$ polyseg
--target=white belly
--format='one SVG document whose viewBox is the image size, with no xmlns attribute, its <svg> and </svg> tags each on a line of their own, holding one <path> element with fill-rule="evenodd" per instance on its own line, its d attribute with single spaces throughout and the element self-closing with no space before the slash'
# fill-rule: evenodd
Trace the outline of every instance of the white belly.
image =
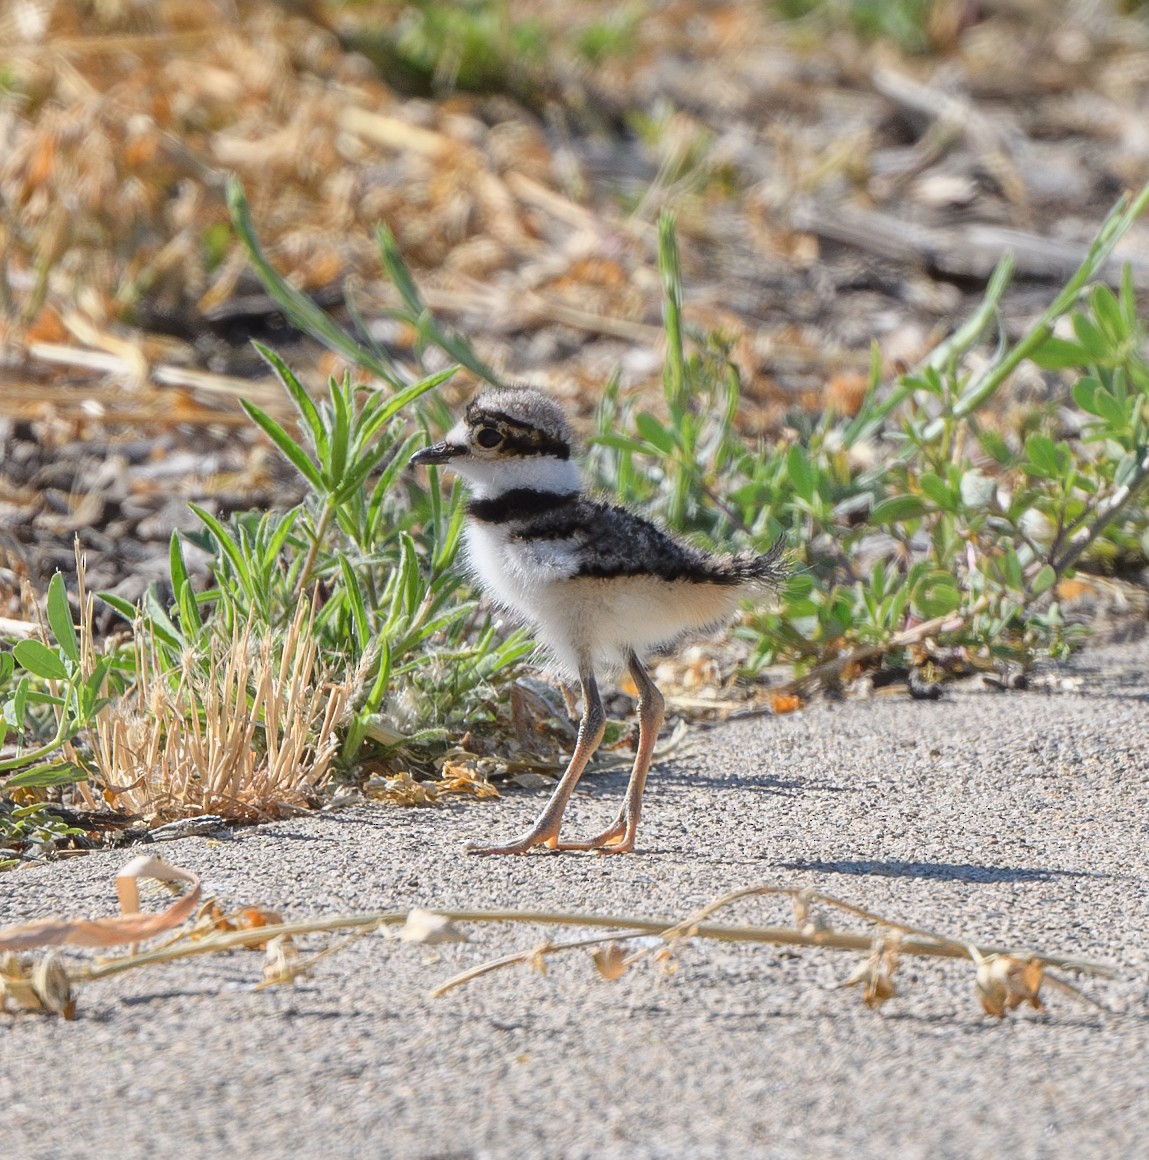
<svg viewBox="0 0 1149 1160">
<path fill-rule="evenodd" d="M 670 643 L 687 631 L 719 624 L 735 611 L 741 594 L 737 586 L 662 580 L 645 574 L 607 578 L 575 577 L 576 559 L 564 541 L 512 542 L 500 528 L 487 525 L 470 525 L 466 534 L 471 566 L 482 584 L 496 602 L 536 625 L 539 639 L 563 671 L 574 677 L 586 663 L 598 669 L 616 669 L 623 665 L 628 650 L 641 654 L 654 647 Z"/>
</svg>

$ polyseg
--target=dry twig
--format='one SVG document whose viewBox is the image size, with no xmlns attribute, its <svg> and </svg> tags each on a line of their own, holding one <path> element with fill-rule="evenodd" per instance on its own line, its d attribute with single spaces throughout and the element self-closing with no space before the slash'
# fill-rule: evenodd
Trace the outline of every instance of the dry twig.
<svg viewBox="0 0 1149 1160">
<path fill-rule="evenodd" d="M 809 888 L 760 885 L 734 890 L 677 922 L 649 917 L 510 910 L 428 910 L 367 912 L 296 923 L 277 921 L 279 915 L 256 908 L 257 920 L 227 918 L 213 904 L 204 904 L 193 927 L 160 947 L 84 965 L 63 973 L 65 988 L 158 963 L 241 948 L 264 949 L 269 954 L 262 986 L 292 981 L 321 958 L 374 931 L 387 931 L 393 940 L 431 945 L 466 940 L 457 924 L 503 922 L 526 925 L 591 927 L 604 933 L 565 942 L 546 942 L 474 967 L 435 987 L 434 997 L 508 966 L 524 964 L 543 972 L 549 955 L 593 947 L 593 962 L 604 979 L 615 980 L 651 950 L 667 970 L 673 970 L 676 948 L 695 939 L 846 950 L 863 953 L 867 958 L 841 985 L 861 985 L 864 1002 L 875 1008 L 895 995 L 893 977 L 901 958 L 921 956 L 966 960 L 975 965 L 977 995 L 987 1013 L 1000 1017 L 1025 1002 L 1040 1010 L 1039 988 L 1044 980 L 1090 1003 L 1095 1001 L 1049 971 L 1054 969 L 1111 978 L 1114 968 L 1070 955 L 973 944 L 890 919 Z M 195 910 L 199 887 L 195 876 L 152 859 L 135 859 L 123 874 L 189 882 L 190 892 L 160 916 L 94 920 L 45 920 L 0 930 L 0 951 L 62 945 L 112 945 L 166 930 Z M 30 982 L 38 967 L 8 956 L 0 967 L 0 991 L 17 1009 L 61 1012 L 72 1000 L 55 985 L 56 999 L 45 998 Z M 736 901 L 758 896 L 790 898 L 795 914 L 795 926 L 733 926 L 705 921 Z M 355 936 L 302 960 L 292 942 L 301 935 L 350 931 Z M 814 907 L 834 908 L 875 925 L 869 932 L 835 931 Z M 625 955 L 623 943 L 655 935 L 635 954 Z M 133 911 L 137 903 L 130 890 L 121 900 L 125 911 Z"/>
</svg>

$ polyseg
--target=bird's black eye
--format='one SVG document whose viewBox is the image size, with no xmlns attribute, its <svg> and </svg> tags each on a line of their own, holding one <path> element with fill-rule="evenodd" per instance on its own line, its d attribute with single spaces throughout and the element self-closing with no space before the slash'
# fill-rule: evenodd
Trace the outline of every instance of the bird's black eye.
<svg viewBox="0 0 1149 1160">
<path fill-rule="evenodd" d="M 501 443 L 503 438 L 502 434 L 495 428 L 490 426 L 482 426 L 477 432 L 475 436 L 476 443 L 481 447 L 487 449 L 493 449 Z"/>
</svg>

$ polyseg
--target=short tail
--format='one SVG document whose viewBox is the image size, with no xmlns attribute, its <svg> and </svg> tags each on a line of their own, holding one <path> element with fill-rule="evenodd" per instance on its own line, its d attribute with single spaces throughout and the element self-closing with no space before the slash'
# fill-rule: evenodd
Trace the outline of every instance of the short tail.
<svg viewBox="0 0 1149 1160">
<path fill-rule="evenodd" d="M 764 587 L 777 588 L 784 583 L 790 572 L 790 567 L 781 537 L 765 554 L 758 554 L 748 551 L 739 553 L 730 559 L 728 566 L 732 575 L 742 582 L 755 583 Z"/>
</svg>

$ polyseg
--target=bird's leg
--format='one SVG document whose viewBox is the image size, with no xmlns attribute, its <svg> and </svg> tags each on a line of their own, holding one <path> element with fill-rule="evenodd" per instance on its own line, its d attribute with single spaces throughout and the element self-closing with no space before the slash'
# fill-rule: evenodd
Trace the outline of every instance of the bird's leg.
<svg viewBox="0 0 1149 1160">
<path fill-rule="evenodd" d="M 567 767 L 547 804 L 529 831 L 509 843 L 492 846 L 467 845 L 467 852 L 482 855 L 515 854 L 525 853 L 536 846 L 560 847 L 559 832 L 563 814 L 575 787 L 589 760 L 601 742 L 605 729 L 605 714 L 593 672 L 588 668 L 579 674 L 584 707 L 574 750 Z"/>
<path fill-rule="evenodd" d="M 637 709 L 639 720 L 639 738 L 635 759 L 622 808 L 616 821 L 604 831 L 588 841 L 561 844 L 561 849 L 590 849 L 605 853 L 620 853 L 633 851 L 641 810 L 641 803 L 656 741 L 664 720 L 664 698 L 648 675 L 642 661 L 632 651 L 627 657 L 628 669 L 638 689 Z"/>
</svg>

